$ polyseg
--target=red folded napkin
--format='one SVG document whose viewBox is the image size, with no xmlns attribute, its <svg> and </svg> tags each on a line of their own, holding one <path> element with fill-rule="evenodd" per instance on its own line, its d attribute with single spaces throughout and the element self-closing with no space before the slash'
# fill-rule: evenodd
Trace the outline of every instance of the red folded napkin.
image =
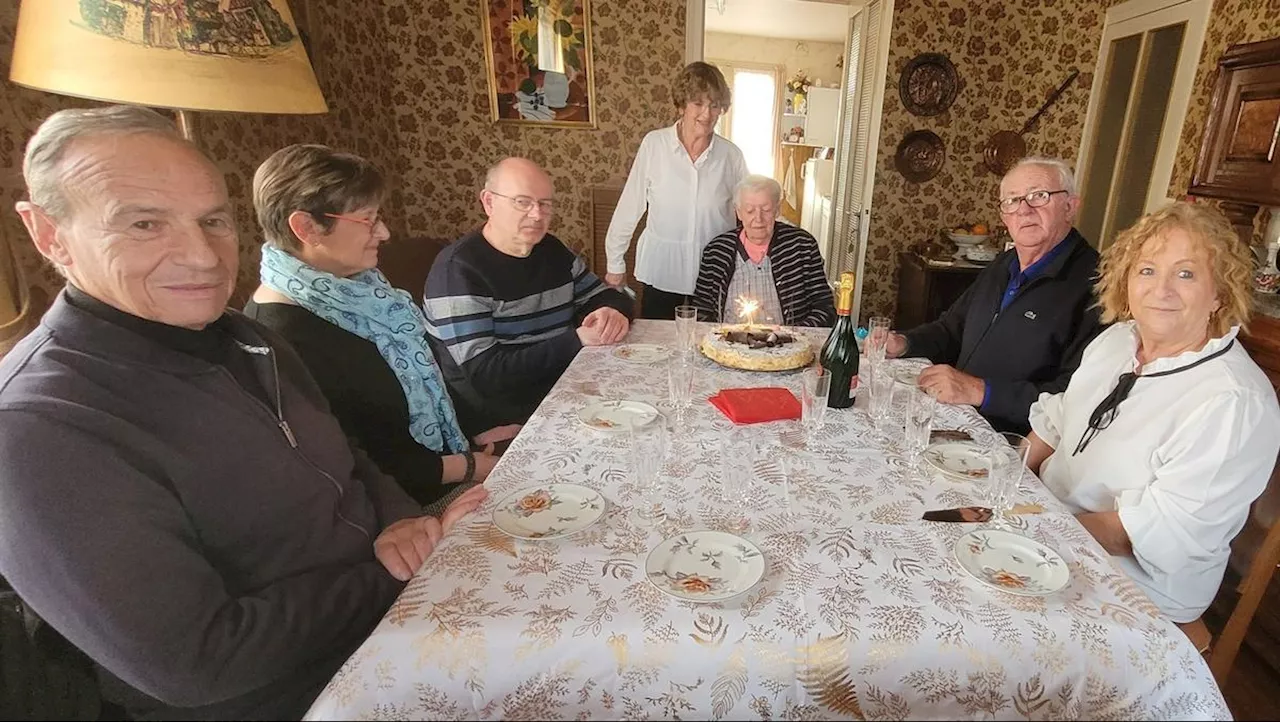
<svg viewBox="0 0 1280 722">
<path fill-rule="evenodd" d="M 777 387 L 724 389 L 707 400 L 728 418 L 736 424 L 749 424 L 783 420 L 800 419 L 802 412 L 800 402 L 789 389 Z"/>
</svg>

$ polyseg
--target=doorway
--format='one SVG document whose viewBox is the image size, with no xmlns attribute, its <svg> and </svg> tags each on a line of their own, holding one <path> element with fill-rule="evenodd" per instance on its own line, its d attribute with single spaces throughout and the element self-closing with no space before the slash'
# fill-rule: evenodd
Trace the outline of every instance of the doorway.
<svg viewBox="0 0 1280 722">
<path fill-rule="evenodd" d="M 687 0 L 687 60 L 705 59 L 721 68 L 735 93 L 732 106 L 716 130 L 742 148 L 753 173 L 769 167 L 772 152 L 772 172 L 762 172 L 778 181 L 784 191 L 780 219 L 808 230 L 817 240 L 831 281 L 847 270 L 856 272 L 855 314 L 860 306 L 865 244 L 872 221 L 870 205 L 887 68 L 893 0 L 875 0 L 845 4 L 816 0 Z M 766 78 L 771 75 L 776 90 L 770 100 Z M 745 116 L 753 118 L 739 127 L 733 120 Z M 772 124 L 772 139 L 764 140 L 764 129 Z"/>
</svg>

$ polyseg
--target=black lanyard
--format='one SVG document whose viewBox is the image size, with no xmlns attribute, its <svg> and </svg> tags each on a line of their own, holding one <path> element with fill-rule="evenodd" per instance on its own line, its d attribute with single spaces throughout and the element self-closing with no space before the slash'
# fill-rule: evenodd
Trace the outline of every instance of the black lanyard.
<svg viewBox="0 0 1280 722">
<path fill-rule="evenodd" d="M 1115 388 L 1099 403 L 1090 416 L 1088 427 L 1083 434 L 1072 456 L 1081 453 L 1099 432 L 1107 428 L 1118 415 L 1120 404 L 1127 398 L 1138 379 L 1167 376 L 1189 370 L 1223 355 L 1231 349 L 1234 344 L 1234 338 L 1224 348 L 1183 367 L 1140 376 L 1131 372 L 1121 374 Z"/>
</svg>

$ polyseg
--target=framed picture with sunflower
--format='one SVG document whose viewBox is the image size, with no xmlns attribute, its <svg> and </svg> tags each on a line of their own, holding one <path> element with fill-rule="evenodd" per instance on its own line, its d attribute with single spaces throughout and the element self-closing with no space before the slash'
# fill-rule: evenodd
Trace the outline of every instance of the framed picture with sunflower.
<svg viewBox="0 0 1280 722">
<path fill-rule="evenodd" d="M 492 120 L 496 122 L 575 128 L 595 128 L 597 123 L 594 96 L 589 0 L 480 0 L 483 22 Z"/>
</svg>

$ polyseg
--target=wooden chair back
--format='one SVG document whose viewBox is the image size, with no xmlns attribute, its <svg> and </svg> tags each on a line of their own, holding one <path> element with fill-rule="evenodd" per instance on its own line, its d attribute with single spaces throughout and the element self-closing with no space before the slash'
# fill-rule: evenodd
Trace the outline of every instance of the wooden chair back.
<svg viewBox="0 0 1280 722">
<path fill-rule="evenodd" d="M 437 255 L 449 244 L 445 241 L 420 237 L 408 237 L 406 238 L 393 238 L 379 249 L 379 267 L 392 286 L 409 292 L 417 304 L 421 306 L 427 277 Z"/>
<path fill-rule="evenodd" d="M 1207 655 L 1210 668 L 1220 686 L 1225 685 L 1250 625 L 1280 562 L 1280 520 L 1277 516 L 1277 506 L 1280 502 L 1280 463 L 1277 463 L 1264 493 L 1252 506 L 1246 529 L 1237 539 L 1236 545 L 1238 552 L 1242 542 L 1251 538 L 1255 540 L 1261 535 L 1261 541 L 1252 551 L 1236 589 L 1239 597 L 1229 615 L 1222 631 L 1213 642 Z"/>
</svg>

